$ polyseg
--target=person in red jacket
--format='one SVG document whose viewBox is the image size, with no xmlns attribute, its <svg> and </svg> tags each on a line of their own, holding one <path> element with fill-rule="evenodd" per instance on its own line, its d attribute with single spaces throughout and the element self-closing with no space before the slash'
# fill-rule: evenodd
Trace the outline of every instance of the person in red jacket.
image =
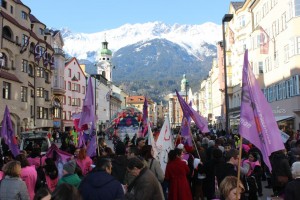
<svg viewBox="0 0 300 200">
<path fill-rule="evenodd" d="M 192 200 L 192 196 L 191 191 L 187 177 L 190 171 L 188 166 L 186 162 L 182 160 L 182 153 L 183 155 L 182 149 L 180 149 L 176 148 L 175 150 L 171 150 L 168 155 L 169 156 L 169 160 L 167 165 L 166 168 L 165 176 L 165 180 L 169 182 L 168 199 L 169 200 Z"/>
</svg>

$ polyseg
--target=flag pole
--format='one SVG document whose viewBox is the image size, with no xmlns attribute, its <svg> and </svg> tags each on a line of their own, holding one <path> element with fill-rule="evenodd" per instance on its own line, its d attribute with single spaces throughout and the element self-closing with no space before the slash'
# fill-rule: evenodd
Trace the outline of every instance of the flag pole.
<svg viewBox="0 0 300 200">
<path fill-rule="evenodd" d="M 200 155 L 198 149 L 194 140 L 194 138 L 190 130 L 189 132 L 192 140 L 193 142 L 194 147 L 195 145 L 196 152 L 199 158 L 200 158 Z M 177 137 L 180 136 L 180 144 L 181 142 L 181 128 L 180 126 L 180 130 Z M 176 142 L 177 141 L 174 141 L 174 145 Z"/>
<path fill-rule="evenodd" d="M 237 178 L 237 189 L 236 196 L 236 200 L 239 200 L 238 196 L 240 192 L 240 185 L 239 187 L 240 183 L 240 175 L 241 167 L 242 151 L 242 144 L 243 138 L 244 137 L 240 136 L 240 140 L 239 153 L 238 167 Z"/>
<path fill-rule="evenodd" d="M 190 133 L 191 137 L 195 147 L 197 154 L 200 160 L 200 155 L 196 144 L 194 140 L 194 138 L 191 132 Z"/>
</svg>

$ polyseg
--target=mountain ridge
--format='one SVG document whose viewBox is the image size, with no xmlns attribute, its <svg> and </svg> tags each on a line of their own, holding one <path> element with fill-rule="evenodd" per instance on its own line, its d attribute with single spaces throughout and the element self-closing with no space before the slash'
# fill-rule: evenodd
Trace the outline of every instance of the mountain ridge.
<svg viewBox="0 0 300 200">
<path fill-rule="evenodd" d="M 96 69 L 94 65 L 98 60 L 102 46 L 102 41 L 107 41 L 109 49 L 113 51 L 112 64 L 116 67 L 113 71 L 113 82 L 121 87 L 130 94 L 135 95 L 147 95 L 157 101 L 161 101 L 165 95 L 179 88 L 182 75 L 186 74 L 191 86 L 195 91 L 199 88 L 200 82 L 208 73 L 211 67 L 212 60 L 216 55 L 216 43 L 221 39 L 221 26 L 211 23 L 207 23 L 200 25 L 183 25 L 177 24 L 171 25 L 167 25 L 161 22 L 151 22 L 143 24 L 125 24 L 118 28 L 91 34 L 79 33 L 73 33 L 66 29 L 61 31 L 65 42 L 64 51 L 68 54 L 77 58 L 79 62 L 86 65 L 86 69 L 88 73 L 96 73 Z"/>
</svg>

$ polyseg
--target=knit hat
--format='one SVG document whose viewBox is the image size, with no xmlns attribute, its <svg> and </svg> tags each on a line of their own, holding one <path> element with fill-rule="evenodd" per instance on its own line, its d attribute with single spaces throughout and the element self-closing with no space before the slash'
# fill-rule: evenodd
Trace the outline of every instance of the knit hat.
<svg viewBox="0 0 300 200">
<path fill-rule="evenodd" d="M 64 170 L 69 174 L 74 174 L 76 166 L 76 163 L 74 161 L 70 161 L 66 163 L 63 165 L 63 170 Z"/>
</svg>

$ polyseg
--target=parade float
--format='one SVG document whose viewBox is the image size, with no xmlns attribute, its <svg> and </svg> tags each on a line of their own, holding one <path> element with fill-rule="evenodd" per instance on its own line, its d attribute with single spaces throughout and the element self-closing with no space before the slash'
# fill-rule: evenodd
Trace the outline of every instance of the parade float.
<svg viewBox="0 0 300 200">
<path fill-rule="evenodd" d="M 136 133 L 137 135 L 140 129 L 142 129 L 143 115 L 141 111 L 134 107 L 127 107 L 120 110 L 113 116 L 109 126 L 108 127 L 105 131 L 105 132 L 110 138 L 114 136 L 118 136 L 122 140 L 124 139 L 127 134 L 128 134 L 131 139 Z"/>
</svg>

